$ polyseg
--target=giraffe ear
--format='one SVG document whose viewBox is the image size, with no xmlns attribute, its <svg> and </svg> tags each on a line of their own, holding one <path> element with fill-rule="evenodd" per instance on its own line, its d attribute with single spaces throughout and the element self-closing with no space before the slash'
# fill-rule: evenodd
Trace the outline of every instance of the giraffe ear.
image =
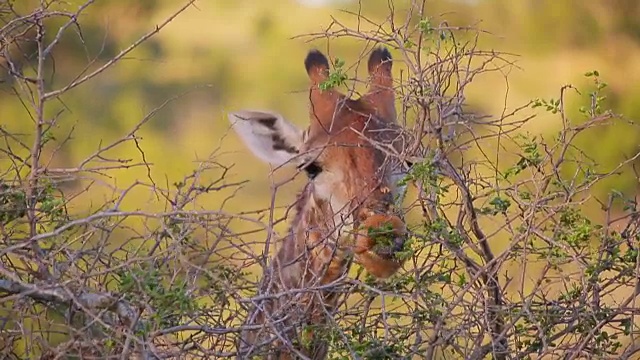
<svg viewBox="0 0 640 360">
<path fill-rule="evenodd" d="M 282 115 L 273 112 L 265 111 L 242 110 L 229 113 L 228 118 L 231 123 L 234 130 L 245 144 L 255 156 L 264 161 L 275 166 L 279 166 L 289 162 L 292 158 L 298 154 L 303 141 L 303 134 L 302 130 L 282 117 Z"/>
</svg>

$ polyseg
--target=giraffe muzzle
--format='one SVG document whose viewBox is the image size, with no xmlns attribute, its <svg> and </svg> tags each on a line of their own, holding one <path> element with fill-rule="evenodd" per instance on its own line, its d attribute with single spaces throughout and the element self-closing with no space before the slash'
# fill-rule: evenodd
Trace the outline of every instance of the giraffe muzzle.
<svg viewBox="0 0 640 360">
<path fill-rule="evenodd" d="M 358 254 L 369 251 L 373 251 L 378 255 L 385 258 L 392 258 L 395 253 L 403 250 L 407 237 L 407 233 L 405 224 L 398 216 L 386 214 L 373 214 L 366 218 L 359 227 L 356 237 L 354 252 Z"/>
</svg>

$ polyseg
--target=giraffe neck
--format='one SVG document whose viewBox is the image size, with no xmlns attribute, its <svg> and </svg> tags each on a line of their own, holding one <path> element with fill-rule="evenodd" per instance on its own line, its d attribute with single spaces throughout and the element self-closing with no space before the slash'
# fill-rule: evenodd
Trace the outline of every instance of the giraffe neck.
<svg viewBox="0 0 640 360">
<path fill-rule="evenodd" d="M 291 225 L 289 234 L 284 240 L 274 260 L 278 262 L 276 266 L 280 271 L 281 286 L 288 289 L 297 288 L 305 288 L 327 284 L 334 281 L 344 274 L 348 266 L 345 249 L 340 247 L 339 240 L 347 228 L 340 224 L 328 203 L 317 199 L 313 195 L 313 183 L 308 183 L 298 198 L 296 206 L 296 215 Z"/>
<path fill-rule="evenodd" d="M 238 358 L 242 358 L 262 345 L 266 345 L 271 348 L 269 359 L 289 359 L 289 350 L 282 343 L 280 336 L 292 339 L 301 336 L 308 337 L 307 341 L 314 338 L 313 333 L 300 334 L 308 325 L 323 326 L 332 314 L 339 300 L 339 293 L 325 286 L 338 279 L 347 271 L 349 264 L 344 251 L 336 246 L 338 237 L 335 227 L 334 215 L 329 204 L 313 198 L 313 184 L 309 182 L 299 196 L 296 205 L 296 214 L 289 232 L 271 263 L 262 280 L 260 292 L 261 297 L 266 295 L 267 300 L 258 302 L 247 318 L 245 325 L 268 325 L 264 330 L 254 331 L 250 330 L 244 331 L 240 339 L 240 354 Z M 298 349 L 304 354 L 314 360 L 326 359 L 328 348 L 327 341 L 316 338 L 309 347 Z"/>
</svg>

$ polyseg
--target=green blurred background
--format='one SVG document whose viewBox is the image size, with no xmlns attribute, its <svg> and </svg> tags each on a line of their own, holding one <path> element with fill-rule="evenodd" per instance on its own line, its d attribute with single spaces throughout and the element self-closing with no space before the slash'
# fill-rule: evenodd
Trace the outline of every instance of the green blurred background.
<svg viewBox="0 0 640 360">
<path fill-rule="evenodd" d="M 270 191 L 269 167 L 250 155 L 233 134 L 223 137 L 229 129 L 226 112 L 241 108 L 261 108 L 279 111 L 292 121 L 303 126 L 307 121 L 306 75 L 303 65 L 304 55 L 312 45 L 326 50 L 326 42 L 320 41 L 310 44 L 294 36 L 323 30 L 334 16 L 345 24 L 356 25 L 356 18 L 340 10 L 358 11 L 374 21 L 381 22 L 389 15 L 388 1 L 322 1 L 318 0 L 224 1 L 199 1 L 159 33 L 98 77 L 49 103 L 46 113 L 53 115 L 63 111 L 53 132 L 60 143 L 73 128 L 72 140 L 58 150 L 53 142 L 46 147 L 46 155 L 56 151 L 48 167 L 75 167 L 102 144 L 107 144 L 123 136 L 150 111 L 174 96 L 183 95 L 159 111 L 140 131 L 140 145 L 151 166 L 151 178 L 163 184 L 178 181 L 198 166 L 198 162 L 213 158 L 227 165 L 235 164 L 228 176 L 228 182 L 250 179 L 237 196 L 225 205 L 228 212 L 267 208 Z M 608 84 L 608 105 L 632 120 L 640 115 L 640 3 L 634 0 L 448 0 L 427 1 L 427 11 L 434 25 L 446 19 L 452 25 L 477 25 L 490 32 L 481 39 L 481 48 L 517 54 L 516 65 L 509 73 L 482 76 L 467 90 L 468 105 L 477 112 L 499 115 L 505 104 L 511 109 L 535 98 L 557 98 L 561 86 L 569 83 L 586 87 L 584 72 L 597 69 Z M 157 25 L 180 6 L 182 2 L 171 0 L 95 1 L 80 18 L 81 28 L 67 31 L 48 64 L 48 90 L 59 88 L 78 76 L 86 68 L 95 69 Z M 611 165 L 636 152 L 639 133 L 624 125 L 607 128 L 581 140 L 595 160 Z M 23 134 L 27 140 L 35 127 L 24 105 L 12 91 L 12 81 L 5 81 L 0 86 L 0 125 L 10 132 Z M 81 193 L 70 210 L 81 213 L 100 204 L 113 195 L 113 189 L 97 185 L 90 191 Z M 101 179 L 123 190 L 135 181 L 148 179 L 147 169 L 142 167 L 110 172 L 112 177 Z M 331 52 L 353 65 L 364 46 L 357 42 L 337 39 L 331 42 Z M 150 209 L 157 205 L 147 191 L 131 193 L 123 209 Z M 551 133 L 559 129 L 559 118 L 543 114 L 526 129 L 533 132 Z M 630 194 L 636 191 L 637 179 L 631 172 L 606 184 Z M 131 144 L 110 150 L 110 156 L 141 161 L 141 154 Z M 293 199 L 297 189 L 292 185 L 278 196 L 283 205 Z M 25 13 L 39 2 L 31 0 L 13 3 L 17 10 Z M 80 192 L 82 181 L 75 180 L 62 184 L 65 190 L 72 193 Z M 214 197 L 198 207 L 217 209 L 225 196 Z M 396 11 L 401 15 L 410 5 L 410 1 L 393 1 Z M 74 11 L 82 1 L 71 0 L 57 6 Z M 61 19 L 48 24 L 48 38 L 52 38 Z M 403 70 L 400 63 L 394 70 Z"/>
<path fill-rule="evenodd" d="M 150 183 L 150 177 L 159 187 L 168 187 L 187 176 L 203 162 L 214 160 L 231 167 L 225 182 L 249 181 L 227 202 L 232 189 L 201 198 L 192 208 L 216 210 L 224 203 L 225 211 L 232 213 L 268 208 L 274 179 L 269 179 L 269 166 L 254 158 L 229 130 L 226 112 L 242 108 L 275 109 L 300 127 L 308 122 L 307 76 L 302 62 L 310 47 L 327 48 L 326 40 L 309 43 L 295 36 L 324 30 L 334 17 L 346 25 L 356 26 L 356 18 L 340 10 L 358 11 L 371 20 L 382 23 L 389 15 L 388 0 L 339 1 L 303 0 L 238 1 L 203 0 L 180 15 L 165 28 L 104 73 L 47 104 L 47 116 L 59 115 L 53 133 L 57 140 L 46 145 L 42 162 L 50 168 L 75 167 L 101 147 L 123 137 L 154 109 L 173 97 L 179 97 L 160 109 L 138 132 L 145 160 L 153 164 L 150 168 L 136 167 L 109 172 L 108 177 L 87 173 L 59 184 L 71 200 L 68 211 L 80 216 L 98 208 L 138 181 Z M 634 123 L 640 116 L 640 12 L 639 0 L 428 0 L 426 9 L 435 26 L 445 19 L 451 25 L 476 25 L 490 32 L 481 38 L 480 47 L 515 54 L 516 66 L 508 72 L 480 76 L 467 90 L 467 103 L 474 112 L 499 116 L 507 105 L 510 110 L 536 98 L 557 98 L 562 85 L 572 83 L 587 93 L 590 85 L 583 73 L 597 69 L 608 85 L 606 104 Z M 112 0 L 94 2 L 80 19 L 81 28 L 69 28 L 47 63 L 47 90 L 59 89 L 83 73 L 96 69 L 157 25 L 183 4 L 174 0 Z M 635 127 L 622 122 L 582 136 L 579 141 L 593 158 L 608 169 L 637 152 L 640 134 Z M 0 69 L 0 126 L 29 144 L 33 141 L 33 109 L 14 93 L 18 86 Z M 120 210 L 158 211 L 167 206 L 148 189 L 141 186 L 128 194 Z M 593 195 L 604 197 L 611 186 L 634 198 L 638 185 L 637 176 L 628 168 L 624 174 L 602 184 Z M 339 39 L 330 41 L 331 55 L 344 58 L 348 66 L 355 64 L 365 45 L 356 41 Z M 550 135 L 560 130 L 560 119 L 538 109 L 525 112 L 540 114 L 524 130 Z M 108 151 L 109 157 L 142 162 L 142 153 L 130 142 Z M 290 204 L 305 178 L 301 176 L 278 192 L 278 205 Z M 26 46 L 27 58 L 15 56 L 26 74 L 33 74 L 33 47 Z M 12 3 L 21 14 L 28 14 L 40 1 L 20 0 Z M 47 38 L 50 42 L 64 19 L 47 22 Z M 413 1 L 392 1 L 400 19 Z M 74 12 L 82 0 L 68 0 L 54 6 Z M 25 158 L 28 152 L 6 139 L 0 145 L 4 150 L 10 145 Z M 204 172 L 201 183 L 218 178 L 220 171 Z M 254 225 L 248 222 L 231 224 L 235 230 L 243 230 Z M 10 160 L 0 153 L 0 168 L 9 168 Z M 261 245 L 265 232 L 248 235 Z M 143 224 L 135 224 L 124 232 L 144 230 Z M 13 17 L 0 11 L 3 26 Z M 403 71 L 402 62 L 395 63 L 394 72 Z M 284 232 L 287 222 L 280 222 L 276 230 Z M 279 208 L 278 215 L 284 214 L 287 208 Z"/>
</svg>

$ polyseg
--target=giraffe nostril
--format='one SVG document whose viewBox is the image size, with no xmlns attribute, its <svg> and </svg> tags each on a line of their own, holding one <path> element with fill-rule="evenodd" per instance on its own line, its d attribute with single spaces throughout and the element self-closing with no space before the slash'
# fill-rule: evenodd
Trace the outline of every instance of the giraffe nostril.
<svg viewBox="0 0 640 360">
<path fill-rule="evenodd" d="M 404 236 L 398 236 L 400 237 L 395 237 L 392 248 L 393 252 L 399 252 L 403 250 L 406 241 L 406 237 Z"/>
<path fill-rule="evenodd" d="M 360 216 L 361 220 L 367 222 L 369 219 L 374 218 L 383 218 L 388 219 L 392 217 L 396 217 L 386 208 L 367 208 L 365 211 L 361 212 Z"/>
<path fill-rule="evenodd" d="M 355 241 L 355 252 L 360 253 L 372 250 L 380 255 L 387 257 L 391 256 L 395 253 L 403 250 L 406 242 L 406 228 L 404 223 L 399 217 L 388 214 L 375 214 L 368 217 L 360 224 Z"/>
</svg>

